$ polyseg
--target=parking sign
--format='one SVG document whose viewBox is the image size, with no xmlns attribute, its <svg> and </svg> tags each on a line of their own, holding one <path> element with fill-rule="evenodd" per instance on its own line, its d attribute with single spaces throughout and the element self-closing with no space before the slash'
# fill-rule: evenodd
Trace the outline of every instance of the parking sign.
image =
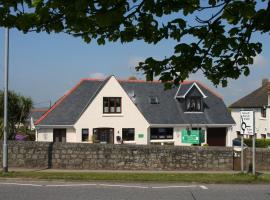
<svg viewBox="0 0 270 200">
<path fill-rule="evenodd" d="M 240 111 L 240 133 L 244 135 L 254 135 L 254 111 Z"/>
</svg>

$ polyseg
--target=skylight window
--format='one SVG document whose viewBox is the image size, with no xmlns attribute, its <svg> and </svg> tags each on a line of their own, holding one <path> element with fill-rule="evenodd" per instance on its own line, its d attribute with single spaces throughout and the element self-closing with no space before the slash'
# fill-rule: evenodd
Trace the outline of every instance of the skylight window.
<svg viewBox="0 0 270 200">
<path fill-rule="evenodd" d="M 150 96 L 149 99 L 149 103 L 152 104 L 159 104 L 159 100 L 157 96 Z"/>
</svg>

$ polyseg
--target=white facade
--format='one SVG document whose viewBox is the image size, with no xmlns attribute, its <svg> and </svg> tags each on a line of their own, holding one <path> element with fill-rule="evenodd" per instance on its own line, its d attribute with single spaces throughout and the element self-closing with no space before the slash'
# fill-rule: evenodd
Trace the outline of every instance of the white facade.
<svg viewBox="0 0 270 200">
<path fill-rule="evenodd" d="M 137 108 L 128 95 L 124 90 L 116 79 L 112 77 L 98 94 L 76 123 L 74 126 L 76 130 L 76 141 L 78 142 L 82 141 L 81 136 L 81 130 L 87 128 L 89 129 L 90 139 L 94 128 L 114 128 L 114 143 L 117 143 L 116 137 L 119 136 L 122 138 L 122 128 L 135 128 L 135 141 L 130 143 L 143 144 L 147 144 L 149 140 L 148 135 L 148 130 L 149 124 L 144 117 Z M 103 97 L 121 97 L 122 103 L 122 112 L 119 114 L 103 114 Z M 143 137 L 139 137 L 139 135 L 143 135 Z"/>
<path fill-rule="evenodd" d="M 113 75 L 106 83 L 91 102 L 84 110 L 75 124 L 71 126 L 52 126 L 54 127 L 46 126 L 38 126 L 37 132 L 36 141 L 43 141 L 50 142 L 54 141 L 53 134 L 54 129 L 66 129 L 65 142 L 85 142 L 92 143 L 94 139 L 93 134 L 95 129 L 100 129 L 104 128 L 109 129 L 113 129 L 113 143 L 116 144 L 122 143 L 117 138 L 123 138 L 122 132 L 123 128 L 134 128 L 135 132 L 133 141 L 123 141 L 123 143 L 132 144 L 153 144 L 157 143 L 162 144 L 185 145 L 189 146 L 190 144 L 182 143 L 181 136 L 182 130 L 187 128 L 199 128 L 205 131 L 205 135 L 207 135 L 207 129 L 210 126 L 204 125 L 194 125 L 191 127 L 191 124 L 181 125 L 170 124 L 159 125 L 149 124 L 132 100 L 119 83 Z M 103 97 L 121 97 L 121 113 L 104 113 L 103 109 Z M 170 139 L 150 139 L 150 128 L 173 128 L 173 137 Z M 220 127 L 225 127 L 226 131 L 226 146 L 231 146 L 230 125 L 220 125 Z M 82 134 L 83 130 L 88 130 L 88 140 L 83 141 Z M 207 136 L 203 144 L 207 143 Z M 219 125 L 213 125 L 213 127 L 219 127 Z"/>
</svg>

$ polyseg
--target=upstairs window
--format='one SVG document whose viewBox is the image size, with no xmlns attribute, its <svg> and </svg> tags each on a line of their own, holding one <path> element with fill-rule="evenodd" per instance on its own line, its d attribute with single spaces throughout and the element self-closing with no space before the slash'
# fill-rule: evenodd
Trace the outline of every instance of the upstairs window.
<svg viewBox="0 0 270 200">
<path fill-rule="evenodd" d="M 186 100 L 186 111 L 191 112 L 201 112 L 202 110 L 202 98 L 200 97 L 187 97 Z"/>
<path fill-rule="evenodd" d="M 121 113 L 121 97 L 103 97 L 103 113 Z"/>
<path fill-rule="evenodd" d="M 262 118 L 266 118 L 266 107 L 262 107 L 261 110 L 261 116 Z"/>
</svg>

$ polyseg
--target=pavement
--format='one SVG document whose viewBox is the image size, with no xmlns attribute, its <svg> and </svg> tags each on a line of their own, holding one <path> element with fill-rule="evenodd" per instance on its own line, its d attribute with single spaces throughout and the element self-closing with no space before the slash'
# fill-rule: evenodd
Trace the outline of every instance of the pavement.
<svg viewBox="0 0 270 200">
<path fill-rule="evenodd" d="M 240 172 L 241 171 L 235 171 L 231 170 L 225 171 L 190 171 L 186 170 L 178 171 L 172 171 L 158 170 L 152 171 L 154 170 L 89 170 L 71 169 L 57 169 L 39 168 L 18 168 L 10 167 L 9 170 L 9 172 L 52 172 L 88 172 L 111 173 L 182 173 L 209 173 L 209 174 L 213 173 L 232 174 L 236 174 Z M 264 173 L 270 173 L 270 171 L 266 172 L 261 172 Z"/>
</svg>

